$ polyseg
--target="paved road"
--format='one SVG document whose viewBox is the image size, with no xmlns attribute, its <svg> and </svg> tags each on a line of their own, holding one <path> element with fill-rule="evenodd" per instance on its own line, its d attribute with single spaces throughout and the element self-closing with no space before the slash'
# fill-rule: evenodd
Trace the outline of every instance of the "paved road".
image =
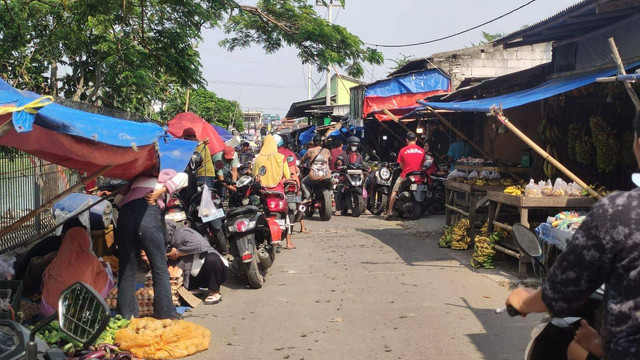
<svg viewBox="0 0 640 360">
<path fill-rule="evenodd" d="M 207 352 L 196 355 L 194 359 L 504 359 L 521 359 L 533 324 L 537 318 L 513 319 L 492 312 L 502 304 L 508 292 L 494 281 L 452 258 L 452 250 L 437 248 L 436 240 L 442 227 L 442 218 L 425 219 L 427 232 L 419 236 L 411 235 L 400 223 L 386 222 L 377 217 L 364 216 L 360 218 L 338 217 L 328 222 L 308 221 L 312 235 L 294 234 L 298 250 L 280 252 L 263 288 L 259 290 L 247 289 L 241 279 L 231 279 L 223 289 L 223 302 L 216 305 L 200 306 L 187 315 L 191 321 L 207 326 L 212 332 L 211 348 Z"/>
</svg>

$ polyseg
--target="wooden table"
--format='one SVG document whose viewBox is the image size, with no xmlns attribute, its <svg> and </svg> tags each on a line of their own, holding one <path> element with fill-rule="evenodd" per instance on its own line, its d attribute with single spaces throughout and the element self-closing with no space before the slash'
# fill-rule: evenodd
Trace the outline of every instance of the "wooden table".
<svg viewBox="0 0 640 360">
<path fill-rule="evenodd" d="M 474 226 L 475 222 L 478 218 L 477 210 L 487 202 L 486 195 L 488 191 L 503 191 L 506 186 L 495 186 L 487 185 L 481 186 L 466 184 L 462 182 L 449 180 L 445 180 L 444 183 L 446 191 L 446 205 L 445 203 L 446 225 L 448 226 L 452 225 L 452 215 L 457 212 L 469 219 L 470 225 L 469 235 L 473 240 L 477 231 Z M 462 194 L 464 200 L 458 201 L 456 194 Z"/>
<path fill-rule="evenodd" d="M 553 209 L 558 212 L 567 209 L 589 209 L 597 201 L 590 197 L 533 197 L 515 196 L 496 191 L 488 191 L 486 196 L 489 201 L 488 228 L 490 233 L 494 231 L 494 226 L 499 227 L 511 232 L 512 226 L 497 220 L 504 206 L 516 208 L 520 216 L 519 223 L 531 228 L 529 220 L 529 210 L 538 209 Z M 530 257 L 525 254 L 513 243 L 504 243 L 493 247 L 497 250 L 519 259 L 519 276 L 522 278 L 526 276 L 526 264 L 531 262 Z"/>
</svg>

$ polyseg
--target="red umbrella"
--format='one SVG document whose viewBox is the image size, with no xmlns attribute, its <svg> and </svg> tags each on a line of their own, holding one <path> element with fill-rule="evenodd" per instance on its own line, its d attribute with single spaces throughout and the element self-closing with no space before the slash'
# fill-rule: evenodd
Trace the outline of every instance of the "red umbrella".
<svg viewBox="0 0 640 360">
<path fill-rule="evenodd" d="M 172 120 L 169 121 L 168 126 L 169 133 L 176 137 L 180 137 L 186 128 L 193 128 L 199 141 L 204 141 L 205 139 L 209 139 L 208 147 L 212 155 L 222 151 L 226 145 L 212 125 L 207 122 L 195 114 L 190 112 L 177 114 Z"/>
</svg>

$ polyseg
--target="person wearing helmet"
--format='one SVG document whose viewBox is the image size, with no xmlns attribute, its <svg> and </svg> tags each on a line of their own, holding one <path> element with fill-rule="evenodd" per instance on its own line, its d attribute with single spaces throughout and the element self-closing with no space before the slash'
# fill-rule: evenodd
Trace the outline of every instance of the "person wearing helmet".
<svg viewBox="0 0 640 360">
<path fill-rule="evenodd" d="M 358 165 L 363 163 L 364 159 L 358 150 L 360 146 L 360 139 L 355 136 L 350 136 L 347 141 L 348 147 L 341 155 L 344 166 L 351 165 Z"/>
<path fill-rule="evenodd" d="M 301 182 L 301 186 L 304 199 L 307 200 L 312 196 L 308 187 L 321 180 L 327 179 L 331 177 L 331 172 L 328 165 L 331 163 L 331 154 L 329 150 L 322 147 L 323 141 L 321 134 L 315 134 L 312 141 L 312 146 L 303 156 L 300 161 L 302 163 L 308 163 L 310 170 L 309 174 Z"/>
</svg>

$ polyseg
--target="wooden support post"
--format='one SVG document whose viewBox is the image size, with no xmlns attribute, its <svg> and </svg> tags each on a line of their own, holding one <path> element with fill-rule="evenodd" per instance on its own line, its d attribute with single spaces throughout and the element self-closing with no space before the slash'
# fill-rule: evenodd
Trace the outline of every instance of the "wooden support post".
<svg viewBox="0 0 640 360">
<path fill-rule="evenodd" d="M 32 219 L 42 212 L 51 207 L 54 203 L 63 198 L 76 191 L 89 182 L 102 175 L 116 166 L 114 165 L 108 165 L 83 179 L 79 182 L 53 198 L 10 225 L 1 230 L 0 231 L 0 239 L 23 225 L 28 221 Z"/>
<path fill-rule="evenodd" d="M 394 132 L 380 120 L 378 119 L 374 116 L 374 119 L 382 126 L 398 139 L 402 142 L 404 142 L 407 140 L 402 137 L 398 135 Z"/>
<path fill-rule="evenodd" d="M 494 106 L 491 109 L 490 113 L 494 116 L 535 151 L 559 170 L 586 190 L 593 197 L 598 200 L 601 198 L 601 195 L 591 188 L 584 182 L 549 154 L 523 133 L 514 125 L 509 120 L 502 112 L 502 109 Z"/>
<path fill-rule="evenodd" d="M 611 38 L 607 39 L 618 68 L 618 72 L 622 75 L 626 75 L 626 71 L 623 63 L 614 40 L 612 36 Z M 634 90 L 630 82 L 623 81 L 623 85 L 624 85 L 636 109 L 636 112 L 640 112 L 640 100 Z"/>
<path fill-rule="evenodd" d="M 398 118 L 387 109 L 386 108 L 382 108 L 383 112 L 387 115 L 395 122 L 408 132 L 412 131 L 406 126 L 407 125 L 402 124 Z M 424 142 L 422 139 L 418 137 L 417 141 L 420 145 L 424 146 Z"/>
</svg>

